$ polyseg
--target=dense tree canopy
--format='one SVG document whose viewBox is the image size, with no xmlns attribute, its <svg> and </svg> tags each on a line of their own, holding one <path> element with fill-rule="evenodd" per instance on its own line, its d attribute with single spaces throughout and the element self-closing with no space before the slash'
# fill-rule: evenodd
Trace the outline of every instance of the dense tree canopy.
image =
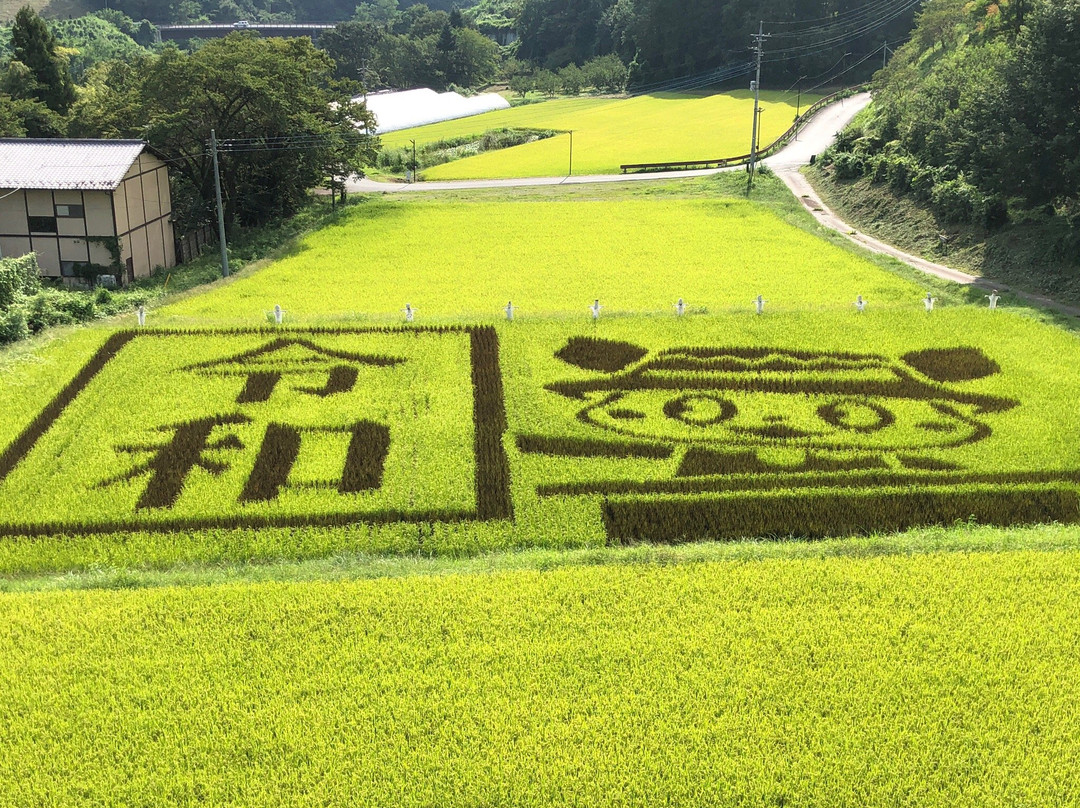
<svg viewBox="0 0 1080 808">
<path fill-rule="evenodd" d="M 1080 0 L 1000 0 L 996 3 L 961 0 L 931 0 L 920 16 L 914 37 L 877 78 L 876 115 L 865 127 L 871 137 L 861 146 L 902 152 L 948 176 L 958 174 L 985 194 L 1022 198 L 1035 205 L 1079 194 L 1080 184 Z"/>
<path fill-rule="evenodd" d="M 766 70 L 773 75 L 813 75 L 826 70 L 846 52 L 860 56 L 880 48 L 884 40 L 898 42 L 905 39 L 912 26 L 913 12 L 903 3 L 892 9 L 864 0 L 525 0 L 516 24 L 520 40 L 518 56 L 556 68 L 573 61 L 579 63 L 593 56 L 614 52 L 627 63 L 635 63 L 638 77 L 650 81 L 701 72 L 748 58 L 751 32 L 756 31 L 759 21 L 766 21 L 766 30 L 774 35 L 768 48 L 779 53 L 771 58 Z"/>
<path fill-rule="evenodd" d="M 227 38 L 211 41 L 191 55 L 170 47 L 157 56 L 147 56 L 128 63 L 108 62 L 91 75 L 72 124 L 73 133 L 109 137 L 137 137 L 146 139 L 169 159 L 182 220 L 180 228 L 209 219 L 213 198 L 213 169 L 207 145 L 212 128 L 223 145 L 221 157 L 222 185 L 228 222 L 255 224 L 296 211 L 309 190 L 330 174 L 357 171 L 374 160 L 375 139 L 357 130 L 355 122 L 370 128 L 373 122 L 364 106 L 349 103 L 352 86 L 333 79 L 333 61 L 306 39 L 264 39 L 236 33 Z"/>
<path fill-rule="evenodd" d="M 47 24 L 28 5 L 17 12 L 11 34 L 11 45 L 13 60 L 9 67 L 6 91 L 14 97 L 39 101 L 56 113 L 64 115 L 75 101 L 74 84 L 69 72 L 67 55 L 61 53 L 59 43 Z"/>
</svg>

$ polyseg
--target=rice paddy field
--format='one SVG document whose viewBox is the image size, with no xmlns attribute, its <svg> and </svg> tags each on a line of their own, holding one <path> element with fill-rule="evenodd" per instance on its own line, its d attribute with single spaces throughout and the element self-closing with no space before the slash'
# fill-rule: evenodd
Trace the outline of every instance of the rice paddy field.
<svg viewBox="0 0 1080 808">
<path fill-rule="evenodd" d="M 731 92 L 658 93 L 625 99 L 586 97 L 558 99 L 385 134 L 380 138 L 386 147 L 405 147 L 415 138 L 417 145 L 506 127 L 573 130 L 573 174 L 618 173 L 620 164 L 717 159 L 746 154 L 750 148 L 753 94 L 743 90 Z M 481 154 L 423 170 L 425 180 L 502 178 L 564 175 L 570 171 L 570 135 L 566 134 L 510 148 Z M 794 92 L 762 92 L 761 143 L 769 144 L 793 124 L 799 99 Z M 803 93 L 801 101 L 803 111 L 821 96 Z"/>
<path fill-rule="evenodd" d="M 736 177 L 645 186 L 358 200 L 335 224 L 300 240 L 275 261 L 152 310 L 145 329 L 123 321 L 70 330 L 0 354 L 0 790 L 0 805 L 221 805 L 1066 805 L 1077 801 L 1076 595 L 1080 594 L 1080 344 L 1074 331 L 1013 305 L 990 312 L 977 292 L 929 282 L 828 240 L 769 177 L 751 202 L 736 196 Z M 275 303 L 287 311 L 282 327 L 267 321 Z"/>
</svg>

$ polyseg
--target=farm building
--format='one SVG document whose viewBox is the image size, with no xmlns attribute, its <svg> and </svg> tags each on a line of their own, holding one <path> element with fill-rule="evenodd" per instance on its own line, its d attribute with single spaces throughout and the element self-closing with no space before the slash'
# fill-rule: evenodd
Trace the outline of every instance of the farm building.
<svg viewBox="0 0 1080 808">
<path fill-rule="evenodd" d="M 16 256 L 35 251 L 43 277 L 76 278 L 87 265 L 117 267 L 117 282 L 125 283 L 150 274 L 155 267 L 171 268 L 176 262 L 167 166 L 142 140 L 0 139 L 0 256 Z"/>
</svg>

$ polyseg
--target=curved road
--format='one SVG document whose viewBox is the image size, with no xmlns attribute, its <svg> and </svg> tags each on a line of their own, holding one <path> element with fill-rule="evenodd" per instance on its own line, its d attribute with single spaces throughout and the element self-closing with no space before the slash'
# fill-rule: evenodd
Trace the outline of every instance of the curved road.
<svg viewBox="0 0 1080 808">
<path fill-rule="evenodd" d="M 1017 298 L 1071 317 L 1080 317 L 1080 308 L 1060 303 L 1048 297 L 1016 290 L 1005 284 L 966 273 L 903 251 L 891 245 L 859 232 L 841 219 L 824 203 L 799 169 L 831 145 L 836 135 L 871 101 L 870 93 L 863 93 L 839 101 L 824 108 L 806 123 L 795 139 L 773 156 L 764 160 L 821 225 L 837 232 L 865 249 L 895 258 L 924 273 L 956 283 L 1007 292 Z M 403 193 L 471 189 L 529 187 L 621 182 L 643 182 L 705 176 L 727 171 L 743 171 L 743 165 L 719 169 L 602 175 L 404 183 L 386 183 L 365 179 L 350 179 L 346 187 L 349 192 L 375 193 Z"/>
</svg>

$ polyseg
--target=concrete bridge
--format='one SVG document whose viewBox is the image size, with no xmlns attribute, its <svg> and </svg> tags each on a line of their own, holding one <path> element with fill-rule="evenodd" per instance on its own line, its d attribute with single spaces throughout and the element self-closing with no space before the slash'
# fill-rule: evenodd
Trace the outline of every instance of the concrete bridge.
<svg viewBox="0 0 1080 808">
<path fill-rule="evenodd" d="M 158 41 L 165 39 L 180 40 L 195 37 L 203 38 L 222 37 L 236 31 L 256 31 L 265 36 L 280 36 L 285 37 L 310 36 L 314 41 L 322 31 L 335 28 L 338 24 L 333 22 L 321 23 L 266 23 L 241 21 L 237 23 L 203 23 L 176 25 L 156 25 Z"/>
</svg>

